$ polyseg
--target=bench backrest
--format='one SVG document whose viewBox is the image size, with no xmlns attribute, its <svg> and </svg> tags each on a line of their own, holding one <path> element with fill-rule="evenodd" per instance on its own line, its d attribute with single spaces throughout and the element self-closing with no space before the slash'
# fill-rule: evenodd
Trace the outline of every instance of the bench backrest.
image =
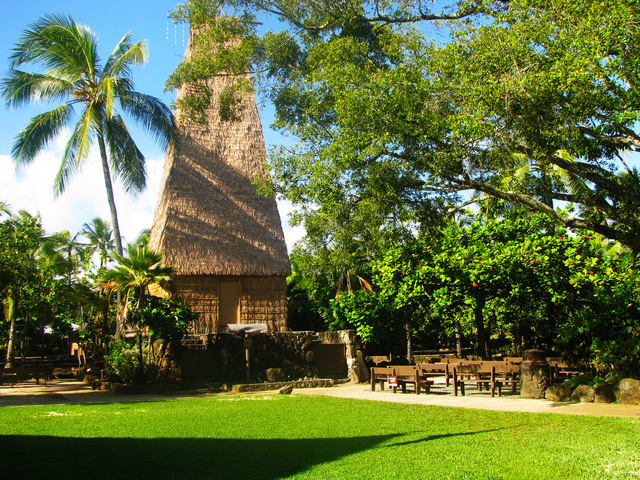
<svg viewBox="0 0 640 480">
<path fill-rule="evenodd" d="M 413 365 L 403 366 L 390 366 L 389 369 L 392 370 L 394 376 L 411 377 L 415 376 L 417 373 L 417 366 Z"/>
<path fill-rule="evenodd" d="M 421 370 L 427 372 L 446 372 L 449 370 L 450 364 L 444 363 L 428 363 L 426 364 L 418 364 L 417 367 Z"/>
<path fill-rule="evenodd" d="M 497 374 L 519 374 L 520 372 L 520 365 L 500 363 L 502 364 L 493 366 L 494 372 Z"/>
</svg>

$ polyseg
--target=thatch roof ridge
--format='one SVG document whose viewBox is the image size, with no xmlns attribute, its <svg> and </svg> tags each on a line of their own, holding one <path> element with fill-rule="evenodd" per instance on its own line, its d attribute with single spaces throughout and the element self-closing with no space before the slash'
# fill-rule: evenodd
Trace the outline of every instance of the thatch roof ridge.
<svg viewBox="0 0 640 480">
<path fill-rule="evenodd" d="M 181 133 L 180 148 L 177 156 L 170 150 L 166 156 L 162 182 L 150 238 L 150 246 L 163 252 L 165 263 L 174 267 L 179 275 L 231 275 L 284 276 L 289 274 L 290 266 L 280 218 L 275 199 L 258 194 L 252 182 L 269 174 L 265 168 L 266 154 L 262 130 L 254 95 L 244 92 L 238 120 L 222 122 L 218 113 L 218 94 L 235 80 L 227 77 L 215 77 L 208 82 L 213 93 L 211 104 L 207 111 L 207 123 L 203 126 L 181 117 L 180 112 L 176 112 Z M 184 89 L 179 89 L 178 98 L 184 96 Z"/>
</svg>

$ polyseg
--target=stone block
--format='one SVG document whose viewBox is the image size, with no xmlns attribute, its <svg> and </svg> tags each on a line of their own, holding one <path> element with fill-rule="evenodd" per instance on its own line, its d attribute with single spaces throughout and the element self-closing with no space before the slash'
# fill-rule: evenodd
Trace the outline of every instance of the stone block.
<svg viewBox="0 0 640 480">
<path fill-rule="evenodd" d="M 576 402 L 589 403 L 594 402 L 595 398 L 595 388 L 590 385 L 578 385 L 575 389 L 571 395 L 570 400 Z"/>
<path fill-rule="evenodd" d="M 287 376 L 284 371 L 280 368 L 270 368 L 265 371 L 268 382 L 283 382 L 287 380 Z"/>
<path fill-rule="evenodd" d="M 630 379 L 623 379 L 618 382 L 614 389 L 614 392 L 617 402 L 623 404 L 640 405 L 640 380 Z"/>
<path fill-rule="evenodd" d="M 543 398 L 549 385 L 549 367 L 547 363 L 531 362 L 523 362 L 521 364 L 521 396 L 524 398 L 532 398 L 536 399 Z"/>
<path fill-rule="evenodd" d="M 616 398 L 614 393 L 613 386 L 607 383 L 598 385 L 595 389 L 595 403 L 612 403 L 616 401 Z"/>
<path fill-rule="evenodd" d="M 545 392 L 545 399 L 556 402 L 564 402 L 568 401 L 571 395 L 571 391 L 564 385 L 560 383 L 557 383 L 550 386 Z"/>
<path fill-rule="evenodd" d="M 293 390 L 293 386 L 294 385 L 290 384 L 279 389 L 279 393 L 282 394 L 291 394 Z"/>
</svg>

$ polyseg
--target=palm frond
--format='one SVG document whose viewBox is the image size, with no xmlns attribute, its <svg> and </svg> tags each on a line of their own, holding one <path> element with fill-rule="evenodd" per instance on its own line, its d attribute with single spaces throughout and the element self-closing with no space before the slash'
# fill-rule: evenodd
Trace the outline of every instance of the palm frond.
<svg viewBox="0 0 640 480">
<path fill-rule="evenodd" d="M 68 180 L 78 171 L 89 152 L 92 134 L 95 130 L 95 114 L 92 103 L 88 108 L 84 111 L 80 120 L 77 124 L 67 144 L 63 157 L 60 168 L 54 180 L 54 193 L 56 196 L 61 194 L 65 191 Z"/>
<path fill-rule="evenodd" d="M 0 93 L 6 100 L 6 107 L 13 108 L 19 107 L 31 102 L 42 101 L 52 101 L 63 100 L 67 98 L 73 86 L 70 82 L 65 79 L 47 75 L 25 72 L 18 70 L 11 70 L 6 77 L 0 81 Z"/>
<path fill-rule="evenodd" d="M 130 115 L 142 127 L 146 130 L 163 149 L 170 144 L 177 145 L 178 133 L 173 113 L 169 107 L 164 104 L 161 100 L 155 97 L 137 92 L 130 91 L 128 92 L 119 92 L 118 96 L 123 110 Z"/>
<path fill-rule="evenodd" d="M 123 120 L 118 114 L 106 120 L 105 125 L 106 137 L 109 149 L 110 161 L 114 174 L 119 177 L 126 192 L 134 194 L 141 192 L 146 186 L 146 172 L 145 157 L 138 148 L 131 136 Z"/>
<path fill-rule="evenodd" d="M 148 46 L 147 42 L 143 40 L 132 44 L 132 36 L 128 31 L 116 46 L 105 64 L 103 75 L 117 77 L 130 77 L 130 66 L 144 65 L 148 60 Z"/>
<path fill-rule="evenodd" d="M 29 164 L 35 157 L 51 140 L 55 138 L 62 128 L 67 125 L 72 117 L 73 111 L 73 107 L 68 104 L 63 104 L 58 107 L 48 112 L 34 116 L 26 127 L 17 135 L 12 148 L 11 154 L 18 164 Z"/>
<path fill-rule="evenodd" d="M 574 173 L 564 169 L 557 165 L 554 165 L 554 171 L 561 179 L 563 183 L 570 193 L 578 195 L 586 195 L 591 193 L 591 190 L 584 180 L 579 176 Z M 567 150 L 556 150 L 556 155 L 563 160 L 570 163 L 576 163 L 574 158 Z"/>
<path fill-rule="evenodd" d="M 95 36 L 88 27 L 76 24 L 70 16 L 62 15 L 46 15 L 26 29 L 9 58 L 12 68 L 28 63 L 36 64 L 56 72 L 65 74 L 78 79 L 84 75 L 92 79 L 96 74 L 96 66 L 99 60 Z"/>
</svg>

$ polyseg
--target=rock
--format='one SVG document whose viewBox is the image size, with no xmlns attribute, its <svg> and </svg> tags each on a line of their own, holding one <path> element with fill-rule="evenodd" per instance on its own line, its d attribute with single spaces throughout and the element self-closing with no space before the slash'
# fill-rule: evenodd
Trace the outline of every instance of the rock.
<svg viewBox="0 0 640 480">
<path fill-rule="evenodd" d="M 571 401 L 587 403 L 594 402 L 595 398 L 595 388 L 590 385 L 580 385 L 572 392 L 570 399 Z"/>
<path fill-rule="evenodd" d="M 545 392 L 545 399 L 556 402 L 564 402 L 569 400 L 571 393 L 569 389 L 564 385 L 560 383 L 557 383 L 550 386 Z"/>
<path fill-rule="evenodd" d="M 289 384 L 279 389 L 279 393 L 282 394 L 291 394 L 293 390 L 293 385 Z"/>
<path fill-rule="evenodd" d="M 282 368 L 270 368 L 265 371 L 268 382 L 283 382 L 288 380 L 287 376 Z"/>
<path fill-rule="evenodd" d="M 305 355 L 305 362 L 308 364 L 313 364 L 315 356 L 314 355 L 314 351 L 310 351 L 307 351 Z"/>
<path fill-rule="evenodd" d="M 607 383 L 599 384 L 595 389 L 595 403 L 612 403 L 616 401 L 616 398 L 614 393 L 613 386 Z"/>
<path fill-rule="evenodd" d="M 614 389 L 614 392 L 617 402 L 623 404 L 640 405 L 640 380 L 630 379 L 623 379 L 618 382 Z"/>
<path fill-rule="evenodd" d="M 368 383 L 370 379 L 370 371 L 365 362 L 364 357 L 361 350 L 357 350 L 356 353 L 355 358 L 347 360 L 348 364 L 348 371 L 349 377 L 353 382 L 360 383 Z"/>
</svg>

